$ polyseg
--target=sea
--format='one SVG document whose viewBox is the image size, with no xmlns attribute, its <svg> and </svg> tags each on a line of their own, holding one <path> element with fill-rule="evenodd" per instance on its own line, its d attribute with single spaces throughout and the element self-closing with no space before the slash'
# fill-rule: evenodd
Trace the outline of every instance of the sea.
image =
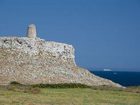
<svg viewBox="0 0 140 105">
<path fill-rule="evenodd" d="M 140 71 L 134 71 L 130 70 L 126 71 L 128 70 L 122 71 L 124 70 L 118 70 L 118 72 L 115 68 L 115 70 L 111 69 L 103 69 L 99 70 L 98 68 L 98 70 L 94 69 L 95 70 L 90 70 L 90 72 L 98 76 L 108 79 L 112 80 L 114 82 L 121 84 L 123 86 L 127 86 L 125 87 L 130 86 L 140 86 Z"/>
</svg>

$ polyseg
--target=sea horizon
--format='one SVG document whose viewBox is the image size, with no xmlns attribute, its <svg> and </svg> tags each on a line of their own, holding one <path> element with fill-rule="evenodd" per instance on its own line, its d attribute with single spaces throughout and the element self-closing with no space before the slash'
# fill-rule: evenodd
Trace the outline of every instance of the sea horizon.
<svg viewBox="0 0 140 105">
<path fill-rule="evenodd" d="M 113 69 L 106 71 L 105 71 L 102 69 L 98 70 L 100 69 L 96 70 L 98 69 L 94 70 L 96 69 L 92 70 L 90 68 L 90 72 L 98 76 L 103 78 L 108 79 L 116 83 L 119 83 L 120 85 L 128 87 L 129 86 L 140 86 L 140 71 L 136 71 L 124 70 L 125 71 L 121 70 L 117 70 L 119 71 Z"/>
<path fill-rule="evenodd" d="M 124 72 L 140 72 L 140 68 L 115 68 L 105 67 L 97 68 L 91 67 L 86 68 L 90 71 L 111 71 Z"/>
</svg>

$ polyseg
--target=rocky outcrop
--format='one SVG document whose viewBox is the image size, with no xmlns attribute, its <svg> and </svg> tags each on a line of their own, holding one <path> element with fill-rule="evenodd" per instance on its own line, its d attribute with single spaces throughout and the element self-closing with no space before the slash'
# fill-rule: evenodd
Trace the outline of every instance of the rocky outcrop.
<svg viewBox="0 0 140 105">
<path fill-rule="evenodd" d="M 68 45 L 68 44 L 54 42 L 50 41 L 46 41 L 42 39 L 38 38 L 18 37 L 1 37 L 0 40 L 0 85 L 4 85 L 8 84 L 13 81 L 16 81 L 23 84 L 38 84 L 42 83 L 44 84 L 71 83 L 79 83 L 88 85 L 93 86 L 106 85 L 110 86 L 121 87 L 120 85 L 113 82 L 109 80 L 96 76 L 92 74 L 87 70 L 84 69 L 77 66 L 75 62 L 74 49 L 72 45 Z"/>
<path fill-rule="evenodd" d="M 35 37 L 37 36 L 36 29 L 36 25 L 32 24 L 28 26 L 27 35 L 27 37 L 0 37 L 0 85 L 6 85 L 14 81 L 18 82 L 22 84 L 48 84 L 69 83 L 79 83 L 91 86 L 108 85 L 108 86 L 121 87 L 121 85 L 115 83 L 109 80 L 101 78 L 92 74 L 87 70 L 84 69 L 77 66 L 75 62 L 74 49 L 72 45 L 65 44 L 63 43 L 59 43 L 51 41 L 46 41 L 42 39 Z"/>
</svg>

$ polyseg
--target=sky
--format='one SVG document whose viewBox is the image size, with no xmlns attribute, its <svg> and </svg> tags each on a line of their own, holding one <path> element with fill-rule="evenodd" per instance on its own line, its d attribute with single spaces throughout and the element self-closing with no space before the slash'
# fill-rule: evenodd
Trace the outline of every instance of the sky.
<svg viewBox="0 0 140 105">
<path fill-rule="evenodd" d="M 46 40 L 50 40 L 59 42 L 66 43 L 73 45 L 75 49 L 76 63 L 80 66 L 87 68 L 91 67 L 96 68 L 140 68 L 140 0 L 0 0 L 0 36 L 26 36 L 26 30 L 28 25 L 33 23 L 37 26 L 38 37 Z"/>
</svg>

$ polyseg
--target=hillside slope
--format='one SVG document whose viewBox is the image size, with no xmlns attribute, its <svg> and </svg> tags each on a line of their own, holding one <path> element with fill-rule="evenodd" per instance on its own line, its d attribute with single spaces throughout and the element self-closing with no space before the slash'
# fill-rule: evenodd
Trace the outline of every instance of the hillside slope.
<svg viewBox="0 0 140 105">
<path fill-rule="evenodd" d="M 101 78 L 92 74 L 87 70 L 84 69 L 77 66 L 75 62 L 74 49 L 72 45 L 68 45 L 68 44 L 54 42 L 50 41 L 46 41 L 42 39 L 38 38 L 32 39 L 33 38 L 23 37 L 1 37 L 0 40 L 0 85 L 4 85 L 8 84 L 13 81 L 16 81 L 23 84 L 37 84 L 44 83 L 42 84 L 50 83 L 48 84 L 67 83 L 79 83 L 88 85 L 93 86 L 106 85 L 118 87 L 122 87 L 120 85 L 113 82 L 109 80 Z"/>
</svg>

